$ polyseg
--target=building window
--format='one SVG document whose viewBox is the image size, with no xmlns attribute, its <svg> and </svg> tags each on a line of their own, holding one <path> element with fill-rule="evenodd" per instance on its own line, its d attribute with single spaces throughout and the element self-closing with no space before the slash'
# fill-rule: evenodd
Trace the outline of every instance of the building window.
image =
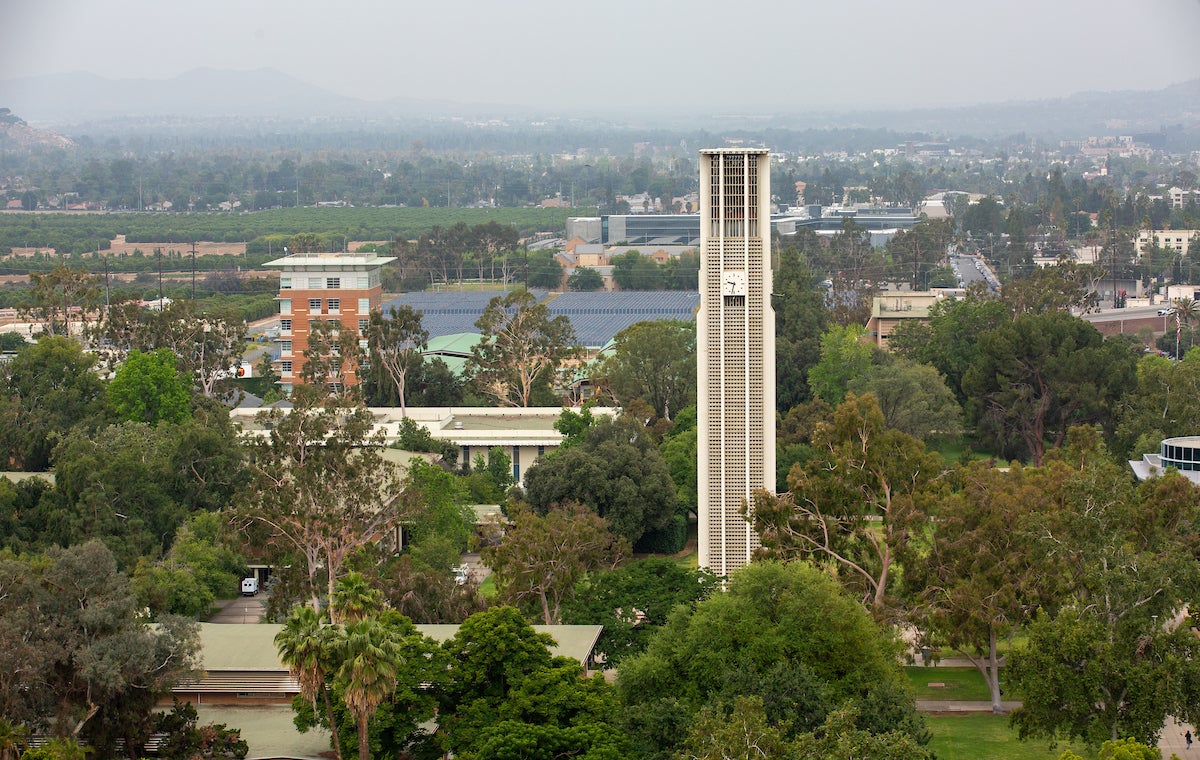
<svg viewBox="0 0 1200 760">
<path fill-rule="evenodd" d="M 283 332 L 290 332 L 292 329 L 292 319 L 280 319 L 280 330 Z"/>
<path fill-rule="evenodd" d="M 340 278 L 336 277 L 326 278 L 325 289 L 340 289 Z"/>
<path fill-rule="evenodd" d="M 279 313 L 282 315 L 287 315 L 292 313 L 292 304 L 290 300 L 284 300 L 279 302 Z"/>
<path fill-rule="evenodd" d="M 280 277 L 280 290 L 292 289 L 292 277 Z"/>
<path fill-rule="evenodd" d="M 308 278 L 308 289 L 321 289 L 323 284 L 323 278 Z"/>
<path fill-rule="evenodd" d="M 285 340 L 280 342 L 280 346 L 281 354 L 286 355 L 291 355 L 293 348 L 291 340 Z"/>
<path fill-rule="evenodd" d="M 368 314 L 371 309 L 370 298 L 358 298 L 358 314 Z"/>
<path fill-rule="evenodd" d="M 512 472 L 514 481 L 520 482 L 520 448 L 517 446 L 512 446 Z"/>
<path fill-rule="evenodd" d="M 320 313 L 321 309 L 322 301 L 318 297 L 313 299 L 308 299 L 308 306 L 309 312 L 316 313 Z"/>
<path fill-rule="evenodd" d="M 460 463 L 465 471 L 470 471 L 470 454 L 469 447 L 464 445 L 465 446 L 460 446 Z"/>
<path fill-rule="evenodd" d="M 328 314 L 340 314 L 340 299 L 336 298 L 331 298 L 326 301 Z"/>
<path fill-rule="evenodd" d="M 365 289 L 369 287 L 370 279 L 368 275 L 357 275 L 357 289 Z"/>
<path fill-rule="evenodd" d="M 293 362 L 289 360 L 281 361 L 281 375 L 288 376 L 292 374 Z"/>
<path fill-rule="evenodd" d="M 367 332 L 369 324 L 369 319 L 361 318 L 358 321 L 358 329 L 360 335 L 365 335 Z"/>
<path fill-rule="evenodd" d="M 543 445 L 539 445 L 538 447 L 537 454 L 538 458 L 541 458 L 545 453 L 545 446 Z"/>
</svg>

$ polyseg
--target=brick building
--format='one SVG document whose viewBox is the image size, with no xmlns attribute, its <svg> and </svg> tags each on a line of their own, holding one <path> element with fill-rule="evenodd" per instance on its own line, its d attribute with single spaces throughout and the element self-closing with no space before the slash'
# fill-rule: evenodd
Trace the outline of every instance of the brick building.
<svg viewBox="0 0 1200 760">
<path fill-rule="evenodd" d="M 313 323 L 319 320 L 336 321 L 364 341 L 370 311 L 382 307 L 381 267 L 396 259 L 369 253 L 304 253 L 291 255 L 268 262 L 264 266 L 281 269 L 278 301 L 280 320 L 280 332 L 276 342 L 278 352 L 275 367 L 281 378 L 280 384 L 288 393 L 299 379 L 305 362 L 304 353 L 309 345 L 309 336 Z M 349 366 L 343 369 L 346 386 L 352 386 L 358 383 L 357 367 Z"/>
</svg>

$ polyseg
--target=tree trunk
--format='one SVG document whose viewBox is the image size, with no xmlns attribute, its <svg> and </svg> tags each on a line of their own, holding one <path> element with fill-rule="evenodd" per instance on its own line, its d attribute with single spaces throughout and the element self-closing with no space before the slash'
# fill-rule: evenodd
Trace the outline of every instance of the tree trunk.
<svg viewBox="0 0 1200 760">
<path fill-rule="evenodd" d="M 993 627 L 989 632 L 989 651 L 985 666 L 984 676 L 990 692 L 993 714 L 999 715 L 1004 714 L 1001 692 L 999 682 L 997 640 L 995 631 Z"/>
<path fill-rule="evenodd" d="M 358 718 L 359 752 L 359 760 L 370 760 L 368 726 L 368 718 L 365 714 Z"/>
<path fill-rule="evenodd" d="M 343 756 L 340 746 L 340 739 L 328 691 L 322 683 L 320 688 L 324 699 L 327 719 L 331 734 L 336 760 L 342 760 Z"/>
</svg>

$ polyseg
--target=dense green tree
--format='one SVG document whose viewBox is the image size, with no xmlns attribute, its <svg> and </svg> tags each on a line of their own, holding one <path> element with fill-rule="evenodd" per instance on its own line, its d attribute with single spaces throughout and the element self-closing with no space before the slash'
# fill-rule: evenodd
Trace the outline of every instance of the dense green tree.
<svg viewBox="0 0 1200 760">
<path fill-rule="evenodd" d="M 1062 471 L 1048 495 L 1054 506 L 1035 527 L 1043 554 L 1061 559 L 1064 588 L 1057 610 L 1045 610 L 1029 628 L 1029 643 L 1010 654 L 1008 681 L 1023 703 L 1012 719 L 1022 736 L 1076 737 L 1096 746 L 1105 740 L 1130 737 L 1152 745 L 1168 714 L 1190 723 L 1200 717 L 1200 643 L 1186 625 L 1176 623 L 1177 611 L 1193 606 L 1200 593 L 1200 570 L 1196 563 L 1195 526 L 1200 519 L 1194 487 L 1175 476 L 1135 491 L 1123 464 L 1108 457 L 1093 427 L 1073 428 L 1067 448 L 1048 457 L 1049 466 Z"/>
<path fill-rule="evenodd" d="M 269 557 L 293 556 L 305 570 L 305 590 L 315 608 L 320 606 L 323 579 L 328 599 L 348 560 L 365 547 L 374 546 L 380 535 L 414 512 L 413 498 L 403 489 L 396 465 L 383 457 L 381 436 L 371 434 L 373 419 L 365 407 L 349 405 L 345 400 L 327 399 L 323 404 L 317 396 L 301 390 L 290 413 L 265 412 L 261 419 L 270 429 L 250 442 L 248 460 L 253 485 L 239 496 L 237 514 L 241 520 L 265 530 Z"/>
<path fill-rule="evenodd" d="M 780 760 L 843 760 L 847 758 L 870 758 L 874 760 L 926 760 L 933 755 L 907 734 L 893 731 L 878 735 L 856 728 L 857 715 L 853 708 L 843 708 L 832 712 L 827 720 L 813 732 L 805 732 L 790 740 L 768 723 L 762 698 L 756 696 L 742 697 L 735 697 L 732 705 L 710 705 L 702 709 L 681 750 L 675 757 L 679 760 L 760 760 L 765 757 Z"/>
<path fill-rule="evenodd" d="M 1155 746 L 1141 743 L 1132 738 L 1105 741 L 1101 746 L 1097 757 L 1101 760 L 1161 760 L 1161 753 Z M 1059 756 L 1058 760 L 1083 760 L 1081 756 L 1069 750 Z M 1179 756 L 1172 753 L 1173 760 Z"/>
<path fill-rule="evenodd" d="M 923 739 L 923 727 L 897 660 L 898 644 L 826 574 L 801 562 L 784 565 L 769 562 L 752 564 L 731 575 L 727 592 L 713 595 L 693 608 L 678 606 L 644 653 L 623 661 L 616 685 L 627 707 L 627 719 L 638 751 L 649 758 L 666 757 L 681 746 L 704 706 L 732 705 L 737 697 L 758 696 L 766 707 L 767 723 L 787 739 L 818 729 L 832 712 L 852 702 L 860 710 L 859 728 L 874 734 L 897 730 Z"/>
<path fill-rule="evenodd" d="M 1047 449 L 1063 445 L 1070 425 L 1098 424 L 1113 428 L 1117 401 L 1136 384 L 1135 368 L 1137 358 L 1125 343 L 1106 339 L 1091 325 L 1064 312 L 1025 313 L 979 336 L 979 355 L 962 380 L 964 393 L 971 399 L 967 407 L 971 418 L 990 433 L 998 451 L 1028 455 L 1035 465 L 1041 463 Z"/>
<path fill-rule="evenodd" d="M 178 423 L 190 417 L 191 382 L 177 372 L 175 355 L 166 349 L 158 349 L 148 354 L 133 350 L 118 368 L 115 376 L 108 385 L 107 393 L 110 404 L 119 418 L 126 421 L 148 423 L 154 426 L 162 422 Z"/>
<path fill-rule="evenodd" d="M 567 286 L 569 290 L 574 291 L 589 292 L 598 290 L 604 286 L 604 282 L 602 276 L 594 269 L 586 267 L 577 267 L 574 271 L 567 279 Z"/>
<path fill-rule="evenodd" d="M 784 559 L 802 558 L 831 563 L 846 588 L 859 595 L 865 606 L 882 618 L 895 608 L 895 574 L 907 554 L 912 551 L 912 542 L 924 534 L 941 466 L 940 458 L 915 438 L 886 426 L 874 396 L 850 396 L 835 411 L 831 421 L 819 424 L 813 434 L 813 456 L 805 465 L 796 464 L 787 477 L 791 492 L 775 496 L 760 490 L 753 498 L 751 519 L 762 540 L 763 553 Z"/>
<path fill-rule="evenodd" d="M 119 572 L 111 554 L 100 542 L 88 542 L 66 549 L 52 548 L 42 556 L 0 556 L 0 628 L 7 643 L 0 659 L 0 715 L 56 737 L 86 740 L 100 756 L 115 757 L 117 743 L 141 748 L 150 736 L 154 704 L 196 668 L 197 634 L 194 625 L 167 618 L 153 629 L 145 622 L 125 576 Z"/>
<path fill-rule="evenodd" d="M 805 230 L 796 236 L 794 244 L 783 243 L 779 248 L 779 266 L 773 277 L 772 305 L 775 311 L 776 325 L 776 400 L 778 410 L 784 411 L 812 398 L 808 380 L 808 370 L 820 360 L 820 340 L 829 324 L 829 313 L 824 301 L 824 293 L 806 262 L 800 245 L 818 247 L 822 244 L 811 231 Z"/>
<path fill-rule="evenodd" d="M 570 503 L 553 505 L 544 516 L 527 509 L 517 509 L 511 515 L 501 543 L 482 550 L 483 562 L 493 569 L 498 595 L 504 602 L 537 612 L 547 626 L 560 622 L 562 603 L 574 593 L 577 582 L 589 572 L 617 564 L 629 551 L 628 542 L 609 532 L 607 522 L 586 507 Z"/>
<path fill-rule="evenodd" d="M 1161 440 L 1168 437 L 1193 434 L 1195 421 L 1200 418 L 1200 354 L 1189 352 L 1182 361 L 1175 362 L 1165 357 L 1152 355 L 1141 358 L 1137 366 L 1137 386 L 1124 395 L 1118 407 L 1118 422 L 1112 441 L 1112 448 L 1121 455 L 1137 456 L 1143 453 L 1156 451 Z"/>
<path fill-rule="evenodd" d="M 603 625 L 604 629 L 594 651 L 610 667 L 618 667 L 623 659 L 641 653 L 666 621 L 672 610 L 679 605 L 693 606 L 708 596 L 717 586 L 717 578 L 706 570 L 686 568 L 669 558 L 644 558 L 615 569 L 590 573 L 579 580 L 573 594 L 562 602 L 562 619 L 565 624 L 584 624 Z"/>
<path fill-rule="evenodd" d="M 809 371 L 807 379 L 813 395 L 836 407 L 845 397 L 850 382 L 865 375 L 872 364 L 872 347 L 861 339 L 865 336 L 865 328 L 857 325 L 847 326 L 833 325 L 822 335 L 819 361 Z"/>
<path fill-rule="evenodd" d="M 691 406 L 677 413 L 671 428 L 665 435 L 659 448 L 663 459 L 667 466 L 676 489 L 677 498 L 681 510 L 694 510 L 698 504 L 698 468 L 697 444 L 698 438 L 696 408 Z"/>
<path fill-rule="evenodd" d="M 963 231 L 979 237 L 1000 236 L 1004 231 L 1005 212 L 1002 201 L 992 196 L 988 196 L 969 206 L 961 218 L 956 220 Z"/>
<path fill-rule="evenodd" d="M 900 324 L 889 336 L 889 348 L 894 352 L 915 362 L 932 365 L 945 377 L 947 384 L 963 404 L 968 399 L 962 388 L 962 380 L 967 371 L 979 361 L 980 353 L 979 339 L 983 333 L 1011 319 L 1004 303 L 977 293 L 969 292 L 963 300 L 947 299 L 938 302 L 931 310 L 928 326 L 915 320 Z"/>
<path fill-rule="evenodd" d="M 605 360 L 599 371 L 617 399 L 625 407 L 634 399 L 640 399 L 650 406 L 656 415 L 668 420 L 679 410 L 694 403 L 696 382 L 695 323 L 676 320 L 656 320 L 636 323 L 618 332 L 614 339 L 614 353 Z"/>
<path fill-rule="evenodd" d="M 166 425 L 155 428 L 143 423 L 128 422 L 107 427 L 91 437 L 77 431 L 65 439 L 57 452 L 56 486 L 63 499 L 62 509 L 48 527 L 47 540 L 66 545 L 92 538 L 104 539 L 124 567 L 132 567 L 137 557 L 145 555 L 158 556 L 167 546 L 188 511 L 173 492 L 170 465 L 172 431 Z"/>
<path fill-rule="evenodd" d="M 464 405 L 465 388 L 466 384 L 464 378 L 452 371 L 440 357 L 422 358 L 415 374 L 406 381 L 406 390 L 409 394 L 408 401 L 414 406 L 422 407 L 453 406 Z"/>
<path fill-rule="evenodd" d="M 1002 299 L 1013 314 L 1038 313 L 1054 310 L 1067 311 L 1073 309 L 1089 310 L 1095 308 L 1098 283 L 1107 273 L 1097 266 L 1077 264 L 1073 259 L 1064 259 L 1054 266 L 1033 268 L 1026 276 L 1012 279 L 1006 283 L 1002 293 Z"/>
<path fill-rule="evenodd" d="M 956 399 L 937 370 L 928 365 L 912 363 L 901 358 L 870 367 L 865 374 L 851 380 L 846 389 L 857 394 L 870 393 L 875 397 L 883 414 L 886 425 L 921 440 L 927 440 L 933 434 L 956 435 L 961 429 L 961 410 Z"/>
<path fill-rule="evenodd" d="M 461 553 L 467 550 L 469 540 L 473 532 L 475 515 L 469 506 L 469 495 L 463 479 L 434 464 L 429 464 L 418 458 L 410 461 L 405 479 L 405 487 L 412 492 L 412 498 L 417 512 L 408 530 L 410 543 L 419 544 L 434 536 L 449 540 L 456 551 Z"/>
<path fill-rule="evenodd" d="M 1003 643 L 1011 643 L 1015 634 L 1030 620 L 1035 608 L 1053 601 L 1056 589 L 1050 580 L 1058 576 L 1056 564 L 1043 558 L 1035 537 L 1036 519 L 1053 507 L 1047 497 L 1049 473 L 1016 465 L 1008 470 L 977 462 L 950 474 L 955 492 L 940 500 L 928 551 L 921 560 L 906 568 L 905 582 L 920 600 L 914 618 L 933 644 L 944 645 L 966 658 L 979 670 L 989 688 L 993 713 L 1002 713 L 1000 674 Z"/>
<path fill-rule="evenodd" d="M 575 335 L 566 316 L 551 317 L 547 306 L 537 302 L 536 297 L 526 290 L 518 289 L 492 299 L 477 323 L 482 339 L 472 348 L 472 356 L 468 363 L 469 370 L 479 391 L 503 405 L 526 407 L 533 405 L 536 389 L 552 387 L 556 380 L 555 375 L 562 363 L 574 353 Z"/>
<path fill-rule="evenodd" d="M 544 250 L 528 252 L 526 264 L 528 268 L 526 282 L 528 287 L 558 290 L 562 288 L 564 275 L 562 266 L 557 259 L 554 251 Z"/>
<path fill-rule="evenodd" d="M 0 366 L 3 394 L 0 400 L 0 439 L 3 443 L 4 459 L 8 468 L 40 471 L 49 468 L 52 452 L 61 439 L 77 424 L 92 430 L 105 421 L 105 386 L 93 371 L 96 356 L 84 352 L 76 342 L 62 337 L 46 337 L 20 350 L 13 360 Z"/>
<path fill-rule="evenodd" d="M 613 282 L 621 290 L 659 290 L 664 287 L 663 272 L 653 258 L 646 256 L 635 250 L 631 250 L 624 253 L 612 256 L 610 260 Z"/>
<path fill-rule="evenodd" d="M 536 633 L 513 607 L 497 607 L 470 617 L 441 648 L 448 667 L 435 679 L 433 688 L 439 703 L 439 732 L 444 750 L 471 760 L 490 758 L 526 758 L 552 760 L 567 753 L 592 760 L 617 760 L 630 755 L 626 740 L 618 725 L 621 707 L 613 690 L 600 675 L 586 679 L 579 663 L 565 658 L 552 658 L 548 648 L 552 641 L 548 635 Z"/>
<path fill-rule="evenodd" d="M 553 505 L 571 502 L 585 504 L 608 521 L 611 530 L 635 543 L 646 533 L 667 526 L 675 513 L 677 503 L 674 483 L 667 467 L 648 433 L 625 420 L 606 420 L 592 425 L 584 434 L 582 442 L 544 457 L 526 472 L 526 498 L 537 511 L 544 513 Z"/>
</svg>

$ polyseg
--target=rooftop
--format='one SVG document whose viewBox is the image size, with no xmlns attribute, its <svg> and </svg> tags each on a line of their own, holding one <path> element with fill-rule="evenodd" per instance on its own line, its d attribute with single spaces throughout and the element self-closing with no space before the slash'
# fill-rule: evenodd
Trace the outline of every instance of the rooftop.
<svg viewBox="0 0 1200 760">
<path fill-rule="evenodd" d="M 316 253 L 301 253 L 293 254 L 264 263 L 266 267 L 292 268 L 315 267 L 375 267 L 395 261 L 395 257 L 378 256 L 374 253 L 361 253 L 320 252 Z"/>
</svg>

